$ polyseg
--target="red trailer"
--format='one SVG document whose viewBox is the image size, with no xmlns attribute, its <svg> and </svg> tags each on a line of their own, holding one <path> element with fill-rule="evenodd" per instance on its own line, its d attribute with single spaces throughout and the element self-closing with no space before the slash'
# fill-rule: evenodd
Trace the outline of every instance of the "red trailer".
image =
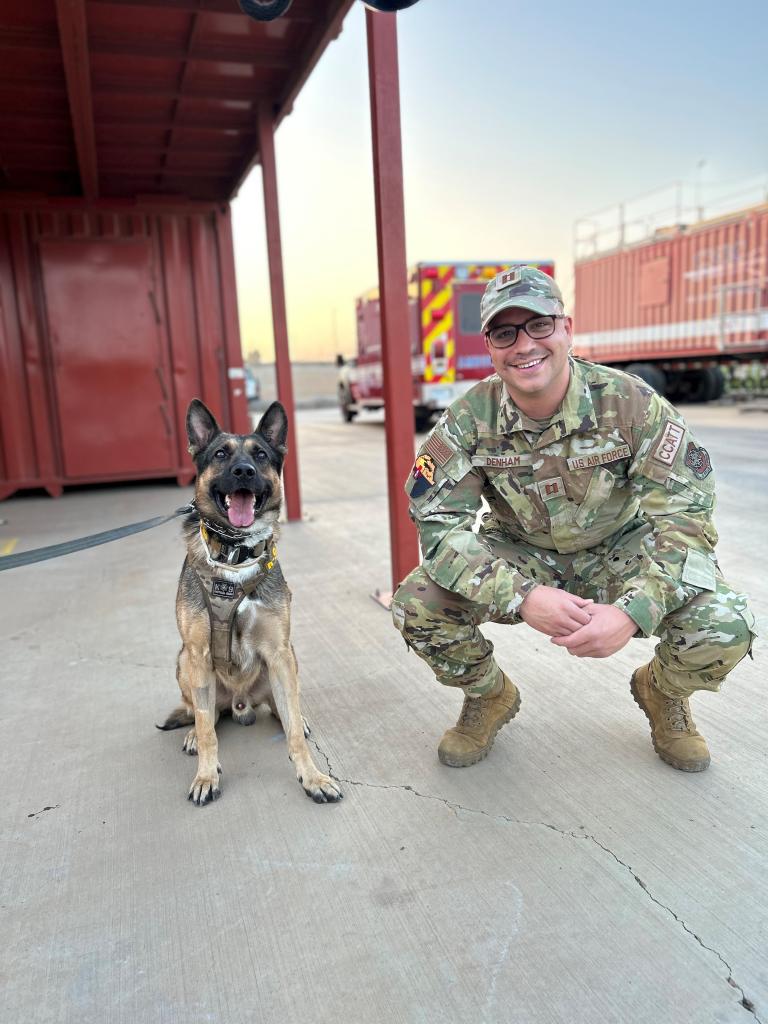
<svg viewBox="0 0 768 1024">
<path fill-rule="evenodd" d="M 740 364 L 768 358 L 768 206 L 762 205 L 710 220 L 657 230 L 651 239 L 575 262 L 576 353 L 596 362 L 620 367 L 636 374 L 673 400 L 708 401 L 724 393 L 725 375 Z"/>
<path fill-rule="evenodd" d="M 535 261 L 510 260 L 493 262 L 419 263 L 409 271 L 408 284 L 411 342 L 412 397 L 417 430 L 426 428 L 433 415 L 447 407 L 475 383 L 493 371 L 480 330 L 480 301 L 488 281 L 510 265 L 531 265 L 554 277 L 554 264 L 551 260 Z M 361 409 L 379 409 L 384 405 L 381 356 L 381 316 L 378 290 L 373 289 L 356 300 L 358 352 L 353 372 L 342 371 L 339 386 L 339 401 L 343 417 L 349 422 Z"/>
</svg>

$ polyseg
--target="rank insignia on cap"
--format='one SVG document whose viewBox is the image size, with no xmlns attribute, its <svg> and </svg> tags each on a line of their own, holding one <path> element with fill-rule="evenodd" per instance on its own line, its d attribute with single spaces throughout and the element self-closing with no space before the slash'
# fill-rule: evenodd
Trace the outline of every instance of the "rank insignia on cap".
<svg viewBox="0 0 768 1024">
<path fill-rule="evenodd" d="M 520 282 L 522 278 L 522 267 L 518 266 L 513 266 L 499 273 L 495 280 L 497 292 L 505 288 Z"/>
<path fill-rule="evenodd" d="M 417 458 L 413 468 L 412 475 L 414 479 L 414 483 L 409 494 L 413 498 L 418 498 L 433 486 L 436 467 L 434 461 L 429 455 L 423 454 Z"/>
<path fill-rule="evenodd" d="M 684 459 L 685 466 L 689 468 L 698 479 L 704 479 L 712 470 L 711 460 L 706 449 L 702 447 L 697 447 L 693 442 L 689 442 Z"/>
</svg>

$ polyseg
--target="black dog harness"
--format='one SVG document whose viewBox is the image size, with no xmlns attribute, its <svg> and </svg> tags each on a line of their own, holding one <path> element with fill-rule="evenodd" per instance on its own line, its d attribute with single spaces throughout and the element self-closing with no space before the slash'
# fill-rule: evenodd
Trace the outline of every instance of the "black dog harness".
<svg viewBox="0 0 768 1024">
<path fill-rule="evenodd" d="M 217 567 L 207 563 L 202 569 L 192 568 L 198 578 L 207 606 L 211 630 L 210 645 L 213 667 L 222 670 L 228 670 L 232 664 L 232 627 L 240 605 L 262 582 L 265 576 L 277 566 L 277 550 L 271 536 L 250 547 L 209 528 L 201 520 L 200 527 L 201 538 L 211 560 L 231 573 L 249 571 L 246 583 L 223 576 Z"/>
</svg>

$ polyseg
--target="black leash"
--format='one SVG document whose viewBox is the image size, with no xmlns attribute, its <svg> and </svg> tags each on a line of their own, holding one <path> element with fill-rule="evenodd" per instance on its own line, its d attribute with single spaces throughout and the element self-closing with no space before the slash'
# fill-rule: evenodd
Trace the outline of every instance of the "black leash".
<svg viewBox="0 0 768 1024">
<path fill-rule="evenodd" d="M 178 517 L 195 511 L 194 505 L 190 504 L 177 509 L 173 514 L 158 517 L 58 544 L 30 550 L 7 556 L 0 556 L 0 571 L 23 566 L 50 559 L 100 545 L 159 526 Z"/>
</svg>

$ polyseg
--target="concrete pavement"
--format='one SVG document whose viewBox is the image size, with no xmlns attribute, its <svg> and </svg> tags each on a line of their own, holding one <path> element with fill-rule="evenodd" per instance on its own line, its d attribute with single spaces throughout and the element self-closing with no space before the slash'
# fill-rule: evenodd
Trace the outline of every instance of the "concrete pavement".
<svg viewBox="0 0 768 1024">
<path fill-rule="evenodd" d="M 652 752 L 646 722 L 628 693 L 630 670 L 649 656 L 653 644 L 637 640 L 607 662 L 572 659 L 527 627 L 488 627 L 500 659 L 523 689 L 522 713 L 501 733 L 488 760 L 461 772 L 438 765 L 435 744 L 456 713 L 460 695 L 439 686 L 403 643 L 369 592 L 389 584 L 384 432 L 378 419 L 342 425 L 333 411 L 312 411 L 298 416 L 305 522 L 284 527 L 279 556 L 294 594 L 293 634 L 317 761 L 343 782 L 346 798 L 338 805 L 313 805 L 296 783 L 279 726 L 265 713 L 251 728 L 221 723 L 222 800 L 199 810 L 185 800 L 195 763 L 181 752 L 182 732 L 163 734 L 152 727 L 177 702 L 173 600 L 183 549 L 174 524 L 94 550 L 0 575 L 4 635 L 0 697 L 5 787 L 0 819 L 1 1022 L 312 1024 L 535 1024 L 768 1022 L 768 717 L 761 655 L 739 666 L 721 694 L 694 698 L 694 713 L 714 755 L 710 771 L 692 777 L 666 767 Z M 768 414 L 717 416 L 707 409 L 699 433 L 719 473 L 720 560 L 732 584 L 749 590 L 765 627 Z M 0 540 L 17 537 L 19 549 L 47 544 L 170 511 L 189 495 L 170 484 L 79 491 L 58 499 L 19 496 L 0 505 Z"/>
</svg>

